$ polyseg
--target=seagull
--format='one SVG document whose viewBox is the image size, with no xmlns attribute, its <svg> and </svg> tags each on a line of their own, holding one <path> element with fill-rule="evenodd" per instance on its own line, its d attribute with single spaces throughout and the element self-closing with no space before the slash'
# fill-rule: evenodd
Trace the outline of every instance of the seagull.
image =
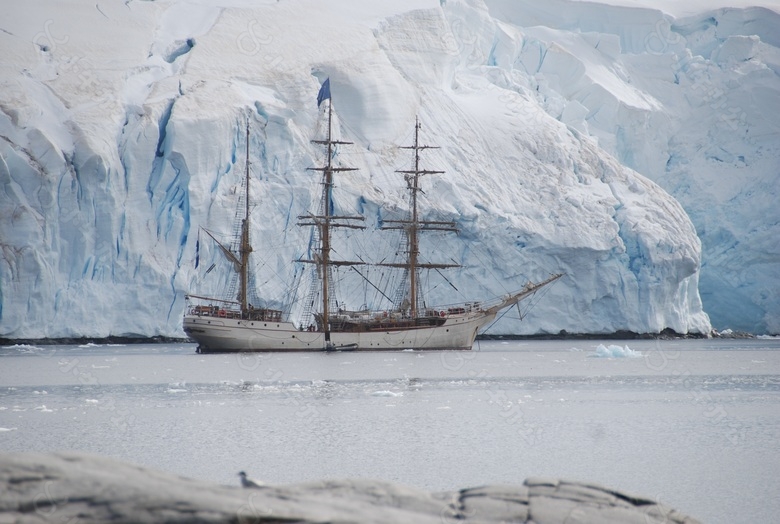
<svg viewBox="0 0 780 524">
<path fill-rule="evenodd" d="M 240 471 L 238 474 L 241 480 L 241 485 L 245 488 L 260 488 L 265 486 L 265 484 L 259 481 L 249 478 L 244 471 Z"/>
</svg>

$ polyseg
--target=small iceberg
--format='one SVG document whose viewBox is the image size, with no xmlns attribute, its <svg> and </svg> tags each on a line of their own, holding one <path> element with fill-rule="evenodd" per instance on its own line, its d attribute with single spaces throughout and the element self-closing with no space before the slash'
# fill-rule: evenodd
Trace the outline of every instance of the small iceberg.
<svg viewBox="0 0 780 524">
<path fill-rule="evenodd" d="M 167 393 L 182 393 L 187 392 L 186 386 L 186 382 L 175 382 L 168 385 Z"/>
<path fill-rule="evenodd" d="M 612 345 L 606 346 L 600 343 L 596 350 L 595 357 L 600 358 L 635 358 L 643 356 L 641 352 L 630 349 L 627 345 L 622 347 L 618 345 Z"/>
<path fill-rule="evenodd" d="M 398 393 L 387 390 L 378 390 L 380 391 L 375 391 L 371 393 L 371 396 L 382 397 L 399 397 L 403 395 L 402 391 Z"/>
</svg>

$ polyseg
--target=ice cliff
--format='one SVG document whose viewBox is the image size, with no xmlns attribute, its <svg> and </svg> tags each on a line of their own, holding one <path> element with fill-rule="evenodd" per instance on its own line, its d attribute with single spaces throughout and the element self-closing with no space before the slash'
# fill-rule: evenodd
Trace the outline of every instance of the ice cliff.
<svg viewBox="0 0 780 524">
<path fill-rule="evenodd" d="M 431 247 L 465 266 L 447 276 L 458 290 L 444 283 L 433 290 L 434 299 L 452 302 L 494 296 L 556 271 L 567 273 L 520 323 L 506 315 L 492 333 L 612 332 L 618 330 L 708 332 L 711 324 L 760 332 L 780 332 L 777 193 L 780 159 L 779 123 L 770 113 L 780 105 L 778 14 L 766 8 L 718 9 L 676 14 L 655 9 L 576 2 L 443 1 L 439 2 L 342 2 L 326 7 L 312 0 L 258 3 L 238 0 L 62 3 L 50 1 L 0 7 L 0 41 L 4 50 L 0 76 L 0 337 L 17 338 L 126 335 L 180 335 L 185 292 L 214 290 L 226 282 L 220 271 L 205 272 L 220 256 L 202 235 L 200 267 L 193 267 L 199 226 L 229 235 L 243 175 L 244 125 L 249 119 L 252 171 L 253 237 L 257 246 L 260 296 L 278 301 L 309 235 L 295 226 L 297 216 L 310 209 L 317 187 L 310 168 L 322 158 L 311 141 L 323 125 L 315 100 L 321 81 L 330 76 L 339 135 L 355 145 L 339 149 L 339 160 L 360 170 L 339 176 L 337 207 L 378 221 L 403 204 L 403 179 L 394 171 L 410 165 L 406 150 L 418 114 L 426 141 L 441 147 L 427 153 L 428 166 L 447 173 L 426 178 L 426 207 L 441 218 L 458 221 L 460 236 L 436 239 Z M 351 242 L 369 244 L 379 257 L 386 247 L 369 234 Z"/>
</svg>

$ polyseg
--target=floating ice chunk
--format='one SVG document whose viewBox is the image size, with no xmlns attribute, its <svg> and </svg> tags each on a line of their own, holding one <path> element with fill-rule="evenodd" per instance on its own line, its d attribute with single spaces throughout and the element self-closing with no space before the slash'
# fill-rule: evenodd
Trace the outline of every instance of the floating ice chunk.
<svg viewBox="0 0 780 524">
<path fill-rule="evenodd" d="M 631 350 L 627 345 L 622 347 L 618 345 L 613 345 L 605 346 L 600 343 L 596 350 L 595 356 L 601 358 L 631 358 L 642 357 L 642 352 Z"/>
<path fill-rule="evenodd" d="M 375 391 L 371 393 L 371 396 L 382 397 L 399 397 L 403 395 L 403 393 L 401 392 L 394 392 L 387 390 L 378 390 L 380 391 Z"/>
<path fill-rule="evenodd" d="M 3 349 L 13 349 L 25 353 L 32 352 L 38 350 L 42 350 L 43 348 L 37 346 L 25 344 L 13 344 L 15 345 L 3 346 Z"/>
</svg>

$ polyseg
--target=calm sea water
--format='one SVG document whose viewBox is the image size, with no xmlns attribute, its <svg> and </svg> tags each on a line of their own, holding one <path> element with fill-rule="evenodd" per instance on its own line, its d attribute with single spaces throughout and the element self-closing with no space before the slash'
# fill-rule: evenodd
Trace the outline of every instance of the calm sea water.
<svg viewBox="0 0 780 524">
<path fill-rule="evenodd" d="M 314 353 L 291 354 L 197 355 L 194 345 L 14 346 L 0 348 L 0 451 L 78 450 L 109 456 L 208 481 L 238 486 L 238 470 L 271 483 L 291 483 L 320 478 L 362 477 L 384 479 L 436 491 L 493 483 L 519 484 L 528 476 L 546 476 L 594 482 L 659 500 L 707 522 L 772 522 L 780 511 L 780 339 L 745 340 L 639 341 L 483 341 L 471 352 Z"/>
</svg>

